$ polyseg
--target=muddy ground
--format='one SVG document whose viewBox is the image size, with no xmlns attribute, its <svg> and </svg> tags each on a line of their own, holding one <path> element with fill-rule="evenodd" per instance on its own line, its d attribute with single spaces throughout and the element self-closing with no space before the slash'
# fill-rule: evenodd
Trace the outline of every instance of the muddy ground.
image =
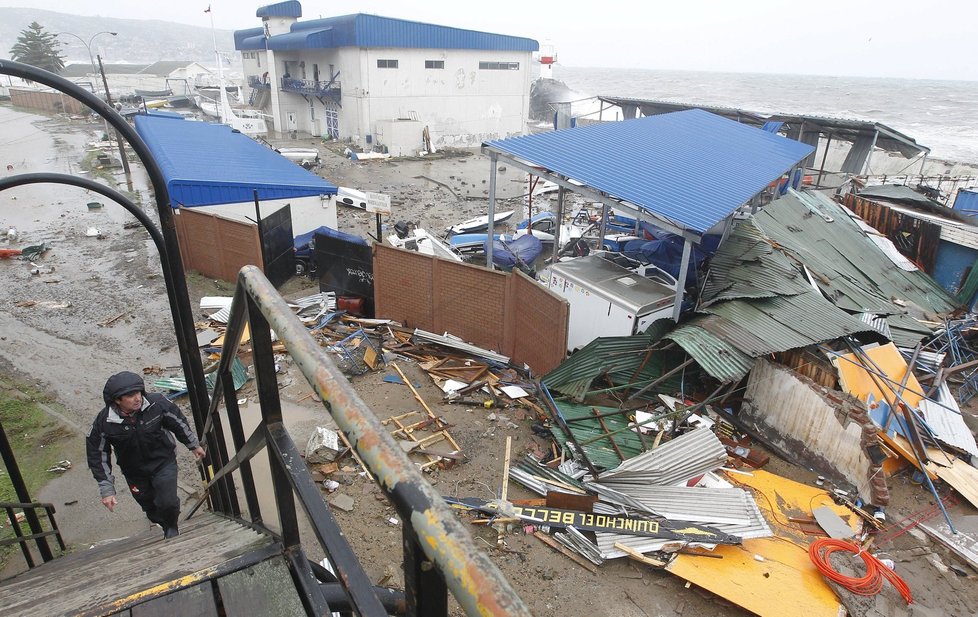
<svg viewBox="0 0 978 617">
<path fill-rule="evenodd" d="M 148 525 L 133 501 L 125 496 L 111 515 L 99 503 L 96 487 L 84 464 L 82 436 L 101 404 L 101 388 L 107 376 L 120 370 L 155 369 L 165 376 L 179 376 L 179 360 L 156 251 L 143 230 L 125 225 L 134 219 L 114 203 L 93 211 L 86 206 L 94 197 L 74 188 L 35 186 L 7 190 L 0 194 L 0 230 L 17 229 L 16 247 L 45 241 L 52 248 L 36 266 L 17 260 L 0 262 L 0 369 L 55 394 L 61 406 L 48 410 L 77 434 L 60 446 L 75 466 L 45 487 L 37 498 L 55 503 L 66 538 L 76 549 L 143 530 Z M 500 548 L 493 530 L 468 525 L 477 542 L 499 566 L 535 615 L 585 616 L 746 615 L 744 611 L 673 576 L 623 559 L 604 564 L 594 575 L 520 531 L 508 534 Z M 317 172 L 339 185 L 391 194 L 396 219 L 411 220 L 432 231 L 485 212 L 490 162 L 474 150 L 424 159 L 354 162 L 342 157 L 333 146 L 300 139 L 278 141 L 279 145 L 319 146 L 325 161 Z M 435 413 L 449 422 L 466 458 L 455 468 L 433 472 L 428 478 L 443 495 L 492 499 L 499 493 L 506 436 L 512 437 L 514 458 L 543 445 L 530 429 L 533 420 L 516 408 L 486 410 L 440 403 L 441 393 L 416 365 L 398 361 Z M 100 125 L 35 115 L 0 105 L 0 176 L 40 170 L 76 174 Z M 914 614 L 974 615 L 978 610 L 978 591 L 966 566 L 917 532 L 904 534 L 883 548 L 897 563 L 897 572 L 906 578 L 918 602 Z M 400 529 L 389 520 L 396 515 L 375 486 L 352 468 L 334 476 L 342 485 L 327 501 L 343 495 L 353 498 L 353 511 L 336 510 L 336 516 L 372 580 L 399 582 Z M 324 410 L 308 394 L 312 391 L 285 357 L 279 378 L 287 423 L 301 449 L 315 425 L 332 425 Z M 382 371 L 352 379 L 361 397 L 382 419 L 418 408 L 406 386 L 384 382 Z M 893 522 L 930 505 L 929 495 L 902 475 L 891 480 L 894 502 L 887 512 Z M 339 213 L 341 230 L 363 234 L 375 232 L 374 215 L 343 208 Z M 192 275 L 188 279 L 194 308 L 203 295 L 231 295 L 231 286 Z M 505 169 L 499 176 L 499 196 L 517 198 L 526 192 L 526 175 Z M 181 484 L 188 504 L 200 481 L 188 454 L 181 454 Z M 806 483 L 814 482 L 814 473 L 773 458 L 770 469 Z M 144 175 L 137 168 L 130 193 L 155 218 Z M 282 289 L 288 298 L 319 291 L 311 281 L 294 279 Z M 256 413 L 254 387 L 249 384 L 240 393 L 246 413 Z M 105 177 L 122 191 L 130 190 L 124 175 L 112 170 Z M 510 497 L 531 498 L 529 493 L 513 483 Z M 772 598 L 772 602 L 784 602 L 784 615 L 791 615 L 790 599 Z M 975 514 L 969 506 L 955 506 L 954 514 Z M 965 577 L 940 566 L 959 565 Z M 99 228 L 100 237 L 87 237 L 89 227 Z M 314 541 L 308 542 L 311 555 L 319 557 Z"/>
</svg>

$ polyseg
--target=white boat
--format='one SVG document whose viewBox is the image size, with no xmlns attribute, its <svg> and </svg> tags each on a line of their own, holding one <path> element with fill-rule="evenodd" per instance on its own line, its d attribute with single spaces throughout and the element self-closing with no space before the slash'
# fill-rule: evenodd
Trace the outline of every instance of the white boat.
<svg viewBox="0 0 978 617">
<path fill-rule="evenodd" d="M 474 233 L 488 230 L 489 217 L 488 214 L 483 216 L 473 218 L 463 222 L 451 226 L 446 229 L 447 234 L 451 235 L 467 233 Z M 499 212 L 494 215 L 494 225 L 498 225 L 505 222 L 514 215 L 515 210 Z"/>
<path fill-rule="evenodd" d="M 403 237 L 397 234 L 392 234 L 387 237 L 388 242 L 394 247 L 407 249 L 416 251 L 420 253 L 451 260 L 461 262 L 462 258 L 448 246 L 421 228 L 413 228 Z"/>
<path fill-rule="evenodd" d="M 338 187 L 336 198 L 336 203 L 361 209 L 366 209 L 367 196 L 364 192 L 354 189 L 346 187 Z"/>
<path fill-rule="evenodd" d="M 267 134 L 267 129 L 264 114 L 257 110 L 243 109 L 233 109 L 228 100 L 226 90 L 220 90 L 221 100 L 219 101 L 200 96 L 198 106 L 205 115 L 216 119 L 220 122 L 249 136 Z"/>
<path fill-rule="evenodd" d="M 320 162 L 320 155 L 318 149 L 314 148 L 288 147 L 281 147 L 274 150 L 284 157 L 298 164 L 307 169 L 318 166 Z"/>
</svg>

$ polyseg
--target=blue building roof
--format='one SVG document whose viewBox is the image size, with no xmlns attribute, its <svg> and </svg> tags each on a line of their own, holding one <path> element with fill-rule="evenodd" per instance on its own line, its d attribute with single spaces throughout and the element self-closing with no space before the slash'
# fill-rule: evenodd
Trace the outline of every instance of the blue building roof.
<svg viewBox="0 0 978 617">
<path fill-rule="evenodd" d="M 265 39 L 262 27 L 234 31 L 235 49 L 241 51 L 267 49 L 278 50 L 319 49 L 347 47 L 382 48 L 461 49 L 497 51 L 538 51 L 539 43 L 534 39 L 482 32 L 365 14 L 354 14 L 293 23 L 289 32 Z"/>
<path fill-rule="evenodd" d="M 301 4 L 296 0 L 290 0 L 260 7 L 256 12 L 256 17 L 262 18 L 273 17 L 284 17 L 299 18 L 302 14 Z"/>
<path fill-rule="evenodd" d="M 812 146 L 745 125 L 699 109 L 693 109 L 626 121 L 612 122 L 487 142 L 482 146 L 553 172 L 661 217 L 688 231 L 701 236 L 815 150 Z"/>
<path fill-rule="evenodd" d="M 336 194 L 337 189 L 333 184 L 306 170 L 263 145 L 225 125 L 140 115 L 135 117 L 136 130 L 147 145 L 159 165 L 164 176 L 173 206 L 192 207 L 254 201 L 254 189 L 261 200 L 283 199 Z"/>
</svg>

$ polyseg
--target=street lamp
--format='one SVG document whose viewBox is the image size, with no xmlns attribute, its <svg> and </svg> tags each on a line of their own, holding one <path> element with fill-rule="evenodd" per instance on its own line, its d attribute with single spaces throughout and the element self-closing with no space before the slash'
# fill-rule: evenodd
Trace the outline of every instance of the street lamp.
<svg viewBox="0 0 978 617">
<path fill-rule="evenodd" d="M 87 42 L 78 35 L 68 32 L 60 32 L 56 35 L 67 35 L 75 38 L 81 42 L 85 47 L 88 53 L 91 65 L 93 69 L 93 78 L 98 75 L 99 72 L 95 64 L 94 58 L 92 54 L 91 45 L 95 38 L 103 34 L 108 34 L 112 36 L 117 36 L 118 32 L 105 31 L 101 31 L 92 35 Z"/>
<path fill-rule="evenodd" d="M 103 34 L 108 34 L 112 36 L 117 36 L 118 32 L 108 31 L 100 31 L 92 35 L 87 42 L 79 36 L 70 32 L 60 32 L 56 35 L 67 35 L 78 39 L 85 47 L 88 53 L 93 72 L 93 92 L 97 95 L 97 78 L 100 72 L 96 66 L 92 51 L 91 46 L 95 38 Z M 130 171 L 128 160 L 120 132 L 116 131 L 116 135 L 118 144 L 121 161 L 126 174 L 129 175 Z M 102 76 L 106 103 L 111 105 L 111 101 L 108 90 L 108 84 L 103 71 L 100 76 Z M 106 136 L 108 136 L 108 125 L 107 120 L 104 120 L 105 124 Z"/>
</svg>

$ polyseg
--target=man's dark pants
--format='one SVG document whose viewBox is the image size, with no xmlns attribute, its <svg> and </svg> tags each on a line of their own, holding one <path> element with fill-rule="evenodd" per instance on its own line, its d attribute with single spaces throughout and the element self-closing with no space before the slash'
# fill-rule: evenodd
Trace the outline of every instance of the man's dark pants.
<svg viewBox="0 0 978 617">
<path fill-rule="evenodd" d="M 148 477 L 126 475 L 126 479 L 132 494 L 143 510 L 149 520 L 160 525 L 164 529 L 176 527 L 179 515 L 180 503 L 177 492 L 177 465 L 175 460 L 163 464 L 155 473 Z"/>
</svg>

